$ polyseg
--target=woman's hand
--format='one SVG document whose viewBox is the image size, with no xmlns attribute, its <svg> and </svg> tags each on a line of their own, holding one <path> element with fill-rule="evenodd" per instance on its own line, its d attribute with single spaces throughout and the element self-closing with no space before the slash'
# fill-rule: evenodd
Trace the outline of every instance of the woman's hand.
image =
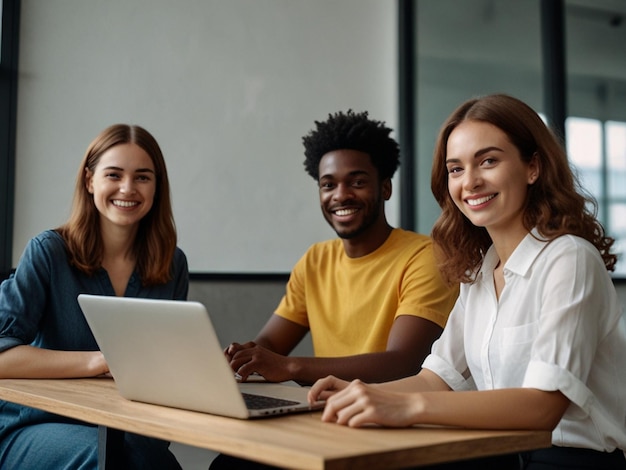
<svg viewBox="0 0 626 470">
<path fill-rule="evenodd" d="M 101 351 L 65 351 L 45 349 L 28 345 L 19 345 L 0 353 L 0 378 L 42 378 L 46 379 L 57 378 L 77 378 L 102 376 L 109 373 L 109 367 Z"/>
<path fill-rule="evenodd" d="M 309 393 L 309 400 L 318 396 L 325 396 L 320 394 L 320 388 L 329 394 L 321 420 L 354 427 L 359 427 L 370 424 L 392 427 L 404 427 L 416 424 L 420 409 L 424 406 L 420 395 L 415 393 L 402 393 L 385 391 L 373 385 L 366 384 L 359 380 L 355 380 L 348 384 L 333 377 L 329 377 L 316 383 Z"/>
<path fill-rule="evenodd" d="M 308 402 L 312 404 L 318 401 L 322 401 L 326 400 L 335 393 L 346 388 L 349 384 L 349 382 L 344 380 L 339 379 L 331 375 L 330 375 L 322 379 L 316 381 L 308 392 Z"/>
<path fill-rule="evenodd" d="M 103 354 L 99 351 L 95 351 L 90 354 L 88 365 L 88 369 L 93 371 L 94 377 L 111 377 L 108 365 L 105 359 Z"/>
</svg>

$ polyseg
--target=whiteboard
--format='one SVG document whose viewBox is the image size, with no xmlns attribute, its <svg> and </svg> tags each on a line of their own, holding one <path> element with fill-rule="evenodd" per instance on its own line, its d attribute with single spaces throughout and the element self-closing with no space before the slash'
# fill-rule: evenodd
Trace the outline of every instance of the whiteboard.
<svg viewBox="0 0 626 470">
<path fill-rule="evenodd" d="M 15 219 L 13 249 L 14 266 L 28 240 L 39 232 L 62 224 L 68 218 L 77 167 L 90 141 L 106 126 L 119 122 L 142 125 L 154 135 L 162 147 L 168 167 L 180 247 L 186 252 L 192 273 L 287 273 L 310 244 L 336 236 L 320 214 L 316 183 L 304 172 L 302 138 L 315 124 L 337 110 L 370 111 L 370 116 L 397 128 L 397 36 L 396 1 L 367 0 L 22 0 L 17 119 Z M 386 207 L 391 224 L 398 225 L 398 186 L 394 186 L 395 195 Z"/>
</svg>

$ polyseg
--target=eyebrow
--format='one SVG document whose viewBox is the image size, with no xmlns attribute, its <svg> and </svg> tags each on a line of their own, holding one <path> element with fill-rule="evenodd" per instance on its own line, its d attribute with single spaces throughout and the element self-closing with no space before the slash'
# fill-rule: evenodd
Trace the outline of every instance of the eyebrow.
<svg viewBox="0 0 626 470">
<path fill-rule="evenodd" d="M 496 150 L 495 151 L 503 152 L 504 150 L 498 147 L 494 146 L 490 146 L 479 150 L 474 154 L 474 158 L 478 158 L 486 153 Z M 446 159 L 446 164 L 450 163 L 451 162 L 457 162 L 461 160 L 457 158 L 455 159 Z"/>
<path fill-rule="evenodd" d="M 149 168 L 140 168 L 133 171 L 136 173 L 150 173 L 155 174 L 155 171 Z M 119 167 L 113 166 L 109 166 L 102 169 L 106 170 L 110 170 L 125 171 L 124 169 Z"/>
</svg>

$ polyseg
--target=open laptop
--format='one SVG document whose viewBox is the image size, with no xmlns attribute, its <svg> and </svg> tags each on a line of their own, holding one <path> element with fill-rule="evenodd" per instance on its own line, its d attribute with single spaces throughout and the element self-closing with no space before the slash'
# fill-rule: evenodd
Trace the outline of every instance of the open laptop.
<svg viewBox="0 0 626 470">
<path fill-rule="evenodd" d="M 79 305 L 106 360 L 121 395 L 126 399 L 238 418 L 263 417 L 322 408 L 323 402 L 310 406 L 306 399 L 308 389 L 292 382 L 288 384 L 264 383 L 239 383 L 224 354 L 207 311 L 200 302 L 146 299 L 80 294 L 78 298 Z M 269 402 L 264 406 L 252 402 Z"/>
</svg>

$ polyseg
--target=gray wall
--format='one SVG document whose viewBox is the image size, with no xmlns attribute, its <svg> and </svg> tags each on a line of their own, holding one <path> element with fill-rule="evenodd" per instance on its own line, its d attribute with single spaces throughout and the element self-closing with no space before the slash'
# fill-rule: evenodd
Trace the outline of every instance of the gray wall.
<svg viewBox="0 0 626 470">
<path fill-rule="evenodd" d="M 105 0 L 22 0 L 17 125 L 15 220 L 13 250 L 14 267 L 28 239 L 45 229 L 59 225 L 67 219 L 77 167 L 90 141 L 106 126 L 118 122 L 141 124 L 153 133 L 160 143 L 167 162 L 181 247 L 186 251 L 192 272 L 288 272 L 306 247 L 333 234 L 321 218 L 315 182 L 304 172 L 301 137 L 331 112 L 349 109 L 366 110 L 395 129 L 397 117 L 397 58 L 396 1 L 369 0 Z M 393 223 L 396 219 L 397 197 L 393 197 L 389 211 Z"/>
<path fill-rule="evenodd" d="M 234 341 L 241 342 L 252 340 L 276 308 L 285 291 L 285 282 L 272 280 L 242 281 L 229 281 L 192 281 L 190 284 L 189 299 L 198 301 L 204 304 L 207 308 L 214 324 L 220 342 L 224 347 Z M 310 339 L 308 335 L 292 354 L 297 355 L 312 355 L 312 348 Z"/>
</svg>

